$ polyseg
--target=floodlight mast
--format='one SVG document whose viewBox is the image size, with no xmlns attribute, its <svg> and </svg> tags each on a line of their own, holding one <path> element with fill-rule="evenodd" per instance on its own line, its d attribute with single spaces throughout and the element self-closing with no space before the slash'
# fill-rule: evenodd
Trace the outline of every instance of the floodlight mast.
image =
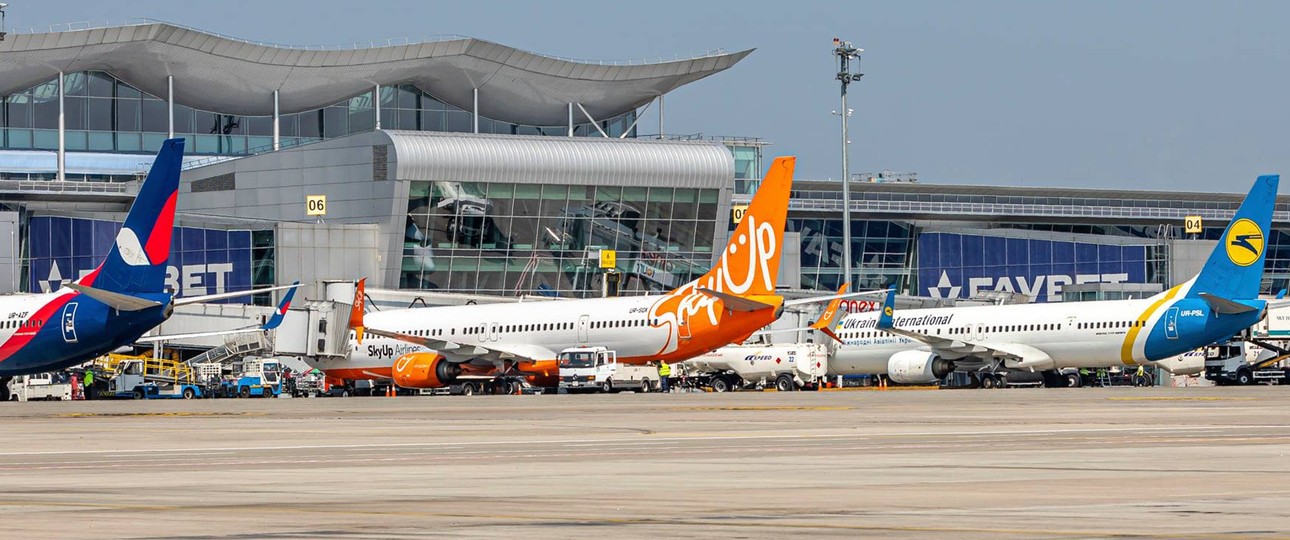
<svg viewBox="0 0 1290 540">
<path fill-rule="evenodd" d="M 852 269 L 852 245 L 851 234 L 850 201 L 849 145 L 848 117 L 854 112 L 847 105 L 848 87 L 851 82 L 858 82 L 864 74 L 859 72 L 860 64 L 860 54 L 864 49 L 855 48 L 850 41 L 845 41 L 835 37 L 833 41 L 833 54 L 838 57 L 839 66 L 836 78 L 841 84 L 841 111 L 837 113 L 841 116 L 842 175 L 843 191 L 843 266 L 844 272 L 842 282 L 853 282 Z M 851 61 L 854 57 L 854 71 Z"/>
</svg>

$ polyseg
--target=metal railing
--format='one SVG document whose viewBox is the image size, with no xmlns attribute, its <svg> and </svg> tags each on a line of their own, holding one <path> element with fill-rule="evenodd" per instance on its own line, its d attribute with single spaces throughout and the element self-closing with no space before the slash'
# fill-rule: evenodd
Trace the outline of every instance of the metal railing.
<svg viewBox="0 0 1290 540">
<path fill-rule="evenodd" d="M 241 158 L 270 153 L 276 151 L 299 147 L 324 141 L 322 138 L 294 138 L 281 141 L 276 150 L 272 144 L 249 149 L 246 153 L 210 156 L 186 162 L 182 166 L 181 170 L 189 170 Z"/>
<path fill-rule="evenodd" d="M 98 182 L 43 180 L 0 180 L 0 190 L 5 191 L 52 193 L 80 193 L 103 194 L 125 194 L 137 189 L 137 184 L 130 182 Z"/>
<path fill-rule="evenodd" d="M 851 201 L 851 211 L 881 214 L 925 214 L 959 216 L 1027 216 L 1040 217 L 1181 220 L 1190 215 L 1198 215 L 1205 219 L 1230 220 L 1235 213 L 1235 209 L 1204 209 L 1096 206 L 954 202 L 888 201 L 858 199 Z M 839 199 L 810 199 L 790 198 L 789 209 L 798 211 L 841 212 L 843 202 Z M 1290 211 L 1275 211 L 1272 220 L 1282 223 L 1290 222 Z M 752 196 L 740 195 L 732 198 L 733 204 L 748 204 Z"/>
<path fill-rule="evenodd" d="M 774 144 L 769 141 L 758 137 L 715 135 L 707 135 L 703 133 L 683 134 L 638 134 L 634 138 L 639 140 L 658 139 L 677 141 L 707 141 L 729 143 L 738 143 L 756 146 L 764 146 Z"/>
</svg>

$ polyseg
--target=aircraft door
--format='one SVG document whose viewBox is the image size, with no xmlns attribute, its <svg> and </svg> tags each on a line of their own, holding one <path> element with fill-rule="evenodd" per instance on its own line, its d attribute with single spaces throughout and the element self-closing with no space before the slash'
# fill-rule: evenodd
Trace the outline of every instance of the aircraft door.
<svg viewBox="0 0 1290 540">
<path fill-rule="evenodd" d="M 580 344 L 586 344 L 589 339 L 588 332 L 590 324 L 590 315 L 581 315 L 578 320 L 577 327 L 578 340 Z"/>
<path fill-rule="evenodd" d="M 679 329 L 678 334 L 681 339 L 692 339 L 692 334 L 689 322 L 689 317 L 686 310 L 682 309 L 678 310 L 679 320 Z"/>
<path fill-rule="evenodd" d="M 1177 307 L 1170 307 L 1165 315 L 1165 331 L 1167 339 L 1179 339 L 1178 326 L 1178 318 L 1180 309 Z"/>
<path fill-rule="evenodd" d="M 488 323 L 488 341 L 498 341 L 499 337 L 498 323 Z"/>
<path fill-rule="evenodd" d="M 62 319 L 62 332 L 64 341 L 68 343 L 75 343 L 78 341 L 76 331 L 76 314 L 78 302 L 69 302 L 64 307 Z"/>
<path fill-rule="evenodd" d="M 985 340 L 985 327 L 983 323 L 977 323 L 976 328 L 976 336 L 975 336 L 977 340 Z"/>
</svg>

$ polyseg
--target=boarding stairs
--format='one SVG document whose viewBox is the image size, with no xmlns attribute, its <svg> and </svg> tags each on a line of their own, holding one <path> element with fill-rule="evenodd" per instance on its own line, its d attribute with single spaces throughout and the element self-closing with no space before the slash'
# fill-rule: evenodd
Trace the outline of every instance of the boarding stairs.
<svg viewBox="0 0 1290 540">
<path fill-rule="evenodd" d="M 272 349 L 272 342 L 266 333 L 256 332 L 231 336 L 225 340 L 225 345 L 211 349 L 188 360 L 189 364 L 221 363 L 244 355 Z"/>
</svg>

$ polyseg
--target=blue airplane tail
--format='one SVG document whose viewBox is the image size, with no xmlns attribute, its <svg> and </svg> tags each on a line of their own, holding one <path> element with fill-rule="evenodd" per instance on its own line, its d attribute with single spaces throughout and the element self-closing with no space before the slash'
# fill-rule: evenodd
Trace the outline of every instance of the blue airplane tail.
<svg viewBox="0 0 1290 540">
<path fill-rule="evenodd" d="M 105 260 L 98 268 L 81 280 L 79 284 L 112 293 L 132 294 L 164 292 L 164 280 L 171 247 L 171 241 L 184 147 L 184 139 L 169 139 L 164 142 Z"/>
<path fill-rule="evenodd" d="M 288 311 L 295 293 L 299 285 L 299 281 L 295 281 L 291 287 L 284 296 L 276 308 L 274 313 L 266 323 L 260 327 L 263 330 L 272 330 L 277 328 L 282 322 L 285 316 Z"/>
<path fill-rule="evenodd" d="M 1218 244 L 1187 293 L 1187 297 L 1201 297 L 1202 293 L 1230 300 L 1256 300 L 1260 291 L 1272 218 L 1279 182 L 1279 175 L 1265 175 L 1258 178 L 1221 237 Z"/>
<path fill-rule="evenodd" d="M 881 329 L 888 329 L 894 327 L 894 307 L 896 295 L 896 286 L 892 285 L 888 290 L 881 309 L 882 309 L 875 327 Z"/>
</svg>

